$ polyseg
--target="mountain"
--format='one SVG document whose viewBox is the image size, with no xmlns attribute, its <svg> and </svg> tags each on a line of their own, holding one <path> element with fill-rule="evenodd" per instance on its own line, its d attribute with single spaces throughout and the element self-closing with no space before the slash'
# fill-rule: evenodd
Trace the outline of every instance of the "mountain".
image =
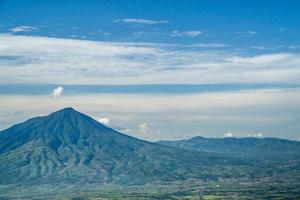
<svg viewBox="0 0 300 200">
<path fill-rule="evenodd" d="M 291 159 L 296 160 L 294 159 L 300 160 L 300 142 L 296 141 L 292 141 L 283 139 L 273 138 L 210 138 L 206 138 L 198 136 L 190 139 L 185 140 L 171 141 L 159 141 L 158 143 L 166 145 L 204 152 L 215 152 L 222 153 L 244 157 L 252 157 L 266 159 L 274 159 L 280 161 Z"/>
<path fill-rule="evenodd" d="M 191 178 L 200 179 L 216 179 L 222 177 L 243 177 L 255 174 L 260 167 L 261 163 L 225 155 L 219 153 L 199 152 L 148 142 L 122 134 L 71 108 L 65 108 L 47 116 L 30 119 L 0 132 L 0 184 L 27 183 L 25 184 L 56 183 L 104 183 L 123 184 L 127 185 L 134 184 L 142 184 L 154 182 L 166 182 Z M 240 170 L 248 168 L 247 172 Z"/>
</svg>

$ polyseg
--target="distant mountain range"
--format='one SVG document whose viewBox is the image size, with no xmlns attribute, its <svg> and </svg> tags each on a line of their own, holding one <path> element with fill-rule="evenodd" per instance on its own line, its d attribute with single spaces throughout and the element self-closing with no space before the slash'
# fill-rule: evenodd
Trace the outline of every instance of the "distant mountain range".
<svg viewBox="0 0 300 200">
<path fill-rule="evenodd" d="M 206 138 L 198 136 L 190 139 L 185 140 L 169 141 L 160 141 L 157 143 L 161 144 L 178 147 L 186 149 L 195 150 L 201 152 L 210 152 L 221 153 L 236 156 L 245 157 L 249 157 L 265 159 L 277 159 L 277 161 L 287 160 L 291 159 L 295 159 L 300 160 L 300 142 L 282 139 L 274 138 L 254 138 L 250 137 L 246 138 L 230 138 L 232 137 L 224 138 Z"/>
<path fill-rule="evenodd" d="M 300 143 L 277 139 L 256 139 L 252 138 L 238 139 L 233 138 L 217 139 L 210 139 L 198 137 L 190 140 L 176 141 L 162 141 L 158 143 L 147 142 L 118 132 L 71 108 L 65 108 L 44 117 L 37 117 L 11 127 L 0 132 L 0 184 L 29 183 L 57 183 L 61 182 L 68 183 L 80 182 L 85 183 L 107 183 L 127 185 L 138 185 L 142 184 L 168 182 L 191 179 L 209 180 L 221 179 L 225 177 L 240 178 L 259 177 L 292 169 L 299 169 L 299 162 Z M 286 162 L 286 158 L 297 158 L 291 163 Z M 275 162 L 268 162 L 275 158 L 285 158 Z M 271 159 L 255 159 L 262 156 Z"/>
</svg>

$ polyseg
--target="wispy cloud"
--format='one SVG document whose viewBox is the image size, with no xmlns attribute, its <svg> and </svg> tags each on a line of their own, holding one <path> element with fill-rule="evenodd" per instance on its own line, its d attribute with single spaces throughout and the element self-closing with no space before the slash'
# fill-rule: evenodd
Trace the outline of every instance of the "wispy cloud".
<svg viewBox="0 0 300 200">
<path fill-rule="evenodd" d="M 260 83 L 299 83 L 300 69 L 300 56 L 296 53 L 279 53 L 259 54 L 250 56 L 242 53 L 233 53 L 230 49 L 226 50 L 218 48 L 206 50 L 203 45 L 197 46 L 194 45 L 190 46 L 170 45 L 150 43 L 132 43 L 100 42 L 83 40 L 42 37 L 7 35 L 0 35 L 0 83 L 42 83 L 81 84 L 133 84 L 166 83 Z"/>
<path fill-rule="evenodd" d="M 255 31 L 249 30 L 250 31 L 245 31 L 245 34 L 251 35 L 255 35 L 259 34 Z"/>
<path fill-rule="evenodd" d="M 300 46 L 296 45 L 289 45 L 288 47 L 289 49 L 293 49 L 294 50 L 299 48 Z"/>
<path fill-rule="evenodd" d="M 222 48 L 230 46 L 230 45 L 223 43 L 206 43 L 208 44 L 202 43 L 196 43 L 188 46 L 192 47 L 207 48 Z"/>
<path fill-rule="evenodd" d="M 126 18 L 124 19 L 118 19 L 114 20 L 115 23 L 132 24 L 148 25 L 161 24 L 165 24 L 170 22 L 167 20 L 154 20 L 144 19 L 130 18 Z"/>
<path fill-rule="evenodd" d="M 27 26 L 23 25 L 24 26 L 18 26 L 11 29 L 10 28 L 11 32 L 15 33 L 22 32 L 28 32 L 36 30 L 38 30 L 38 28 L 36 27 L 31 26 Z"/>
<path fill-rule="evenodd" d="M 264 50 L 268 49 L 268 47 L 262 46 L 251 46 L 250 48 L 258 50 Z"/>
<path fill-rule="evenodd" d="M 250 64 L 263 65 L 267 65 L 275 63 L 279 63 L 279 62 L 283 64 L 285 62 L 291 60 L 289 59 L 293 59 L 293 55 L 288 53 L 277 53 L 275 54 L 264 54 L 256 56 L 247 57 L 243 56 L 234 56 L 230 58 L 229 58 L 226 60 L 232 62 L 230 63 L 241 64 Z"/>
<path fill-rule="evenodd" d="M 137 36 L 143 35 L 145 33 L 142 31 L 138 31 L 140 32 L 136 32 L 132 33 L 132 35 Z"/>
<path fill-rule="evenodd" d="M 195 37 L 200 35 L 203 34 L 203 31 L 199 31 L 195 30 L 191 31 L 186 31 L 182 32 L 175 30 L 177 31 L 172 31 L 172 33 L 170 35 L 175 37 L 180 36 Z"/>
<path fill-rule="evenodd" d="M 248 31 L 244 31 L 236 32 L 237 37 L 235 38 L 239 38 L 248 37 L 254 36 L 258 34 L 258 32 L 251 30 L 246 30 Z"/>
</svg>

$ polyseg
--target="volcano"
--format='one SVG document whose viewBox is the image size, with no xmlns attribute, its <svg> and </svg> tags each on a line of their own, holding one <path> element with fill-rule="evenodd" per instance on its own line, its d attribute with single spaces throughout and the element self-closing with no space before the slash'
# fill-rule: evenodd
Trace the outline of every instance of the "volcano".
<svg viewBox="0 0 300 200">
<path fill-rule="evenodd" d="M 80 182 L 87 183 L 109 183 L 130 185 L 133 184 L 142 184 L 156 182 L 166 182 L 193 178 L 198 179 L 208 179 L 234 175 L 237 176 L 244 176 L 248 174 L 233 173 L 234 169 L 249 165 L 249 161 L 245 161 L 218 153 L 204 152 L 199 152 L 145 141 L 123 134 L 96 121 L 94 119 L 71 108 L 66 108 L 55 112 L 47 116 L 33 118 L 0 132 L 0 184 L 21 183 L 57 183 L 61 182 L 68 183 Z"/>
</svg>

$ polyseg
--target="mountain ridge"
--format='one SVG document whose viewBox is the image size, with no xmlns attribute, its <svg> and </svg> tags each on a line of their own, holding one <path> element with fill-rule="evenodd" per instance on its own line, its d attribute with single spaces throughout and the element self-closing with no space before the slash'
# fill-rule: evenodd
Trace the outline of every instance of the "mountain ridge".
<svg viewBox="0 0 300 200">
<path fill-rule="evenodd" d="M 256 138 L 252 137 L 238 138 L 233 137 L 221 138 L 206 138 L 201 136 L 197 136 L 189 139 L 177 140 L 161 140 L 156 143 L 187 149 L 199 151 L 214 152 L 224 153 L 229 154 L 237 154 L 247 156 L 262 157 L 260 156 L 266 157 L 283 158 L 288 155 L 294 158 L 300 157 L 300 142 L 291 140 L 276 138 L 272 137 L 264 138 Z"/>
<path fill-rule="evenodd" d="M 246 161 L 241 159 L 223 155 L 218 153 L 199 152 L 172 147 L 142 140 L 126 135 L 107 127 L 88 116 L 77 111 L 72 108 L 65 108 L 43 117 L 39 117 L 31 119 L 0 132 L 0 183 L 4 184 L 13 183 L 48 182 L 52 183 L 65 182 L 73 183 L 74 181 L 88 183 L 95 182 L 100 184 L 104 183 L 125 184 L 142 184 L 154 182 L 165 182 L 177 180 L 185 180 L 190 178 L 201 179 L 216 179 L 223 176 L 249 176 L 249 174 L 253 174 L 257 167 L 253 167 L 246 173 L 241 173 L 241 168 L 247 168 L 254 166 L 254 162 L 250 160 Z M 231 170 L 224 170 L 227 166 Z M 230 174 L 235 170 L 235 174 Z"/>
</svg>

